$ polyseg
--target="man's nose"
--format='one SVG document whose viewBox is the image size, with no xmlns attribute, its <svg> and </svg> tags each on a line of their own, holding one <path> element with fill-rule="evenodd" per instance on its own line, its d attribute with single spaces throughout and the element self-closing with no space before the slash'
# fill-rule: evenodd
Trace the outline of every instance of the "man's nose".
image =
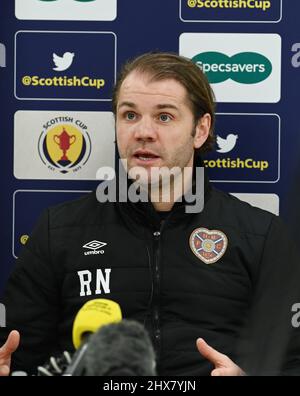
<svg viewBox="0 0 300 396">
<path fill-rule="evenodd" d="M 136 124 L 135 133 L 135 137 L 137 140 L 141 140 L 150 141 L 156 140 L 157 136 L 157 131 L 155 123 L 151 118 L 147 117 L 142 117 L 140 121 Z"/>
</svg>

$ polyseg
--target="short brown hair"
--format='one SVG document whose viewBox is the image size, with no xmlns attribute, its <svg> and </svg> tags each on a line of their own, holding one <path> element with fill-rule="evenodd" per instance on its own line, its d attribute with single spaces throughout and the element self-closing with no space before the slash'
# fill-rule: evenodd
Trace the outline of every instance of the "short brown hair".
<svg viewBox="0 0 300 396">
<path fill-rule="evenodd" d="M 215 114 L 215 101 L 214 94 L 205 75 L 200 68 L 189 59 L 172 53 L 152 52 L 140 56 L 126 63 L 121 70 L 114 88 L 112 102 L 114 115 L 116 115 L 118 98 L 120 89 L 123 82 L 128 75 L 134 71 L 136 71 L 147 74 L 151 77 L 151 81 L 156 81 L 168 79 L 173 79 L 179 82 L 186 88 L 188 99 L 191 105 L 191 109 L 194 115 L 195 123 L 206 113 L 211 114 L 211 126 L 208 138 L 200 149 L 202 152 L 211 150 L 215 140 L 214 134 Z"/>
</svg>

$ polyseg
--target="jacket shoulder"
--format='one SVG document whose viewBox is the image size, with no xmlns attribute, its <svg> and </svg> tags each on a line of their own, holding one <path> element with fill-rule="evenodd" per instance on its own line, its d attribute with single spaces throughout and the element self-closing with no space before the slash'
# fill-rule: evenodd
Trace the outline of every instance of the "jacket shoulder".
<svg viewBox="0 0 300 396">
<path fill-rule="evenodd" d="M 49 224 L 49 229 L 72 226 L 79 226 L 87 224 L 97 224 L 99 221 L 99 216 L 102 209 L 105 204 L 101 203 L 97 200 L 95 192 L 91 192 L 75 200 L 65 202 L 48 208 Z"/>
<path fill-rule="evenodd" d="M 223 192 L 214 188 L 212 191 L 212 198 L 211 203 L 215 206 L 216 212 L 223 220 L 223 222 L 247 233 L 262 235 L 265 235 L 268 231 L 272 222 L 279 222 L 279 217 L 267 211 L 254 206 L 228 193 Z"/>
</svg>

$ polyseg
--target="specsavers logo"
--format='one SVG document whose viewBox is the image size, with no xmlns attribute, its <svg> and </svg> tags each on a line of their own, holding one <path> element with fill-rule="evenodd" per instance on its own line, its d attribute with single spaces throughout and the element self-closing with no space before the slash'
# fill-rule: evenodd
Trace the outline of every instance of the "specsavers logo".
<svg viewBox="0 0 300 396">
<path fill-rule="evenodd" d="M 272 65 L 269 59 L 261 54 L 252 52 L 243 52 L 230 57 L 225 54 L 218 52 L 205 52 L 195 56 L 192 59 L 206 75 L 210 83 L 221 83 L 229 79 L 242 84 L 256 84 L 267 79 L 270 75 L 272 71 Z"/>
<path fill-rule="evenodd" d="M 281 94 L 281 36 L 274 34 L 216 33 L 184 33 L 180 35 L 179 50 L 180 54 L 189 58 L 206 74 L 211 84 L 215 94 L 217 102 L 256 103 L 276 103 L 280 100 Z"/>
<path fill-rule="evenodd" d="M 78 172 L 87 162 L 91 153 L 91 144 L 90 137 L 87 131 L 87 126 L 79 119 L 75 120 L 70 117 L 57 117 L 46 122 L 43 127 L 44 129 L 39 138 L 38 148 L 40 157 L 45 166 L 52 172 L 60 172 L 64 174 L 70 172 Z"/>
</svg>

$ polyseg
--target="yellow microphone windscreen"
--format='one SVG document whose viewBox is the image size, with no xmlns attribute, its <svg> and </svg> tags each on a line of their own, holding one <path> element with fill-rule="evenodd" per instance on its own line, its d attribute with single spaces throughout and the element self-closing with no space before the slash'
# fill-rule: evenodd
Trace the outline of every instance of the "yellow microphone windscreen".
<svg viewBox="0 0 300 396">
<path fill-rule="evenodd" d="M 75 318 L 73 325 L 73 330 L 72 334 L 74 347 L 79 348 L 82 342 L 84 334 L 88 333 L 92 333 L 96 332 L 99 328 L 105 325 L 118 322 L 122 320 L 122 315 L 121 310 L 119 304 L 111 300 L 107 299 L 93 299 L 84 304 L 82 308 L 78 312 Z"/>
</svg>

